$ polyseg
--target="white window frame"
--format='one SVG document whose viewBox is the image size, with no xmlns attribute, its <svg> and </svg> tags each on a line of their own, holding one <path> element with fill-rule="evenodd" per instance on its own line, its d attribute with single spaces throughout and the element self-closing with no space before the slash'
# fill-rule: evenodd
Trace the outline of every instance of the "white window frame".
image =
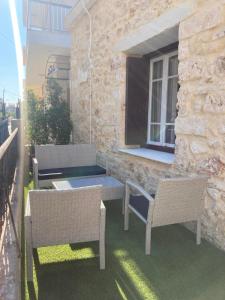
<svg viewBox="0 0 225 300">
<path fill-rule="evenodd" d="M 178 77 L 178 75 L 176 75 L 168 76 L 169 60 L 169 58 L 173 56 L 178 55 L 178 50 L 161 55 L 158 57 L 150 60 L 150 66 L 149 97 L 148 118 L 147 140 L 147 144 L 166 147 L 175 148 L 175 144 L 171 144 L 163 142 L 165 141 L 166 126 L 170 125 L 174 125 L 174 123 L 166 123 L 167 104 L 168 82 L 169 79 Z M 155 81 L 162 81 L 161 112 L 160 123 L 152 122 L 151 121 L 152 96 L 152 88 L 153 82 L 157 82 Z M 163 61 L 163 71 L 162 78 L 158 79 L 153 79 L 153 66 L 156 61 Z M 151 141 L 151 125 L 159 125 L 160 127 L 160 142 L 157 142 Z"/>
</svg>

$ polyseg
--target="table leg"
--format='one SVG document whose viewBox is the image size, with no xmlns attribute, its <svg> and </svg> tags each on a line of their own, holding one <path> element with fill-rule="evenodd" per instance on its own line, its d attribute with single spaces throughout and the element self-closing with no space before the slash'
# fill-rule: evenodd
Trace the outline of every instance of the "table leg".
<svg viewBox="0 0 225 300">
<path fill-rule="evenodd" d="M 122 213 L 124 216 L 125 208 L 125 195 L 122 199 Z"/>
</svg>

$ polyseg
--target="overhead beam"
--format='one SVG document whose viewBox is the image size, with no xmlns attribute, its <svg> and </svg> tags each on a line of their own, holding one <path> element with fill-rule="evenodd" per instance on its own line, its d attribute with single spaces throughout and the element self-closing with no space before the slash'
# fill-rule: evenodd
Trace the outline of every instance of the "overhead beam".
<svg viewBox="0 0 225 300">
<path fill-rule="evenodd" d="M 189 16 L 193 10 L 193 3 L 191 0 L 184 2 L 178 6 L 169 10 L 151 22 L 143 26 L 137 31 L 131 35 L 127 36 L 118 42 L 114 49 L 116 51 L 124 52 L 130 54 L 137 54 L 142 55 L 148 53 L 148 45 L 151 51 L 155 51 L 155 50 L 165 46 L 165 42 L 161 42 L 167 38 L 167 44 L 175 42 L 178 38 L 178 29 L 179 23 Z"/>
</svg>

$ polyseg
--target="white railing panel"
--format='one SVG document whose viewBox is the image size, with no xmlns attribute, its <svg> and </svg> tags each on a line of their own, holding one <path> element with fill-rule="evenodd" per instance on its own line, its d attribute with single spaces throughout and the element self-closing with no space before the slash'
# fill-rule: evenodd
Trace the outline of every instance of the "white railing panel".
<svg viewBox="0 0 225 300">
<path fill-rule="evenodd" d="M 31 0 L 30 2 L 29 17 L 29 24 L 28 28 L 32 30 L 43 31 L 62 32 L 66 31 L 64 25 L 64 21 L 66 16 L 69 12 L 71 9 L 71 7 L 59 4 L 50 3 L 42 1 L 35 0 Z"/>
</svg>

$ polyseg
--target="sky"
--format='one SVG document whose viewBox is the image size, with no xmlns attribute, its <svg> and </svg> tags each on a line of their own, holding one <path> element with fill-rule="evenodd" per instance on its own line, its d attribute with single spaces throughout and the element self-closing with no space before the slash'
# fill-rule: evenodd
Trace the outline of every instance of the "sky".
<svg viewBox="0 0 225 300">
<path fill-rule="evenodd" d="M 19 92 L 18 77 L 17 68 L 16 55 L 14 42 L 11 21 L 8 0 L 0 0 L 0 98 L 2 98 L 3 93 L 3 89 L 5 89 L 5 98 L 6 102 L 18 102 Z M 17 15 L 19 23 L 19 27 L 22 41 L 23 45 L 25 45 L 26 35 L 26 31 L 23 25 L 23 19 L 22 10 L 23 0 L 15 0 L 17 8 Z"/>
</svg>

